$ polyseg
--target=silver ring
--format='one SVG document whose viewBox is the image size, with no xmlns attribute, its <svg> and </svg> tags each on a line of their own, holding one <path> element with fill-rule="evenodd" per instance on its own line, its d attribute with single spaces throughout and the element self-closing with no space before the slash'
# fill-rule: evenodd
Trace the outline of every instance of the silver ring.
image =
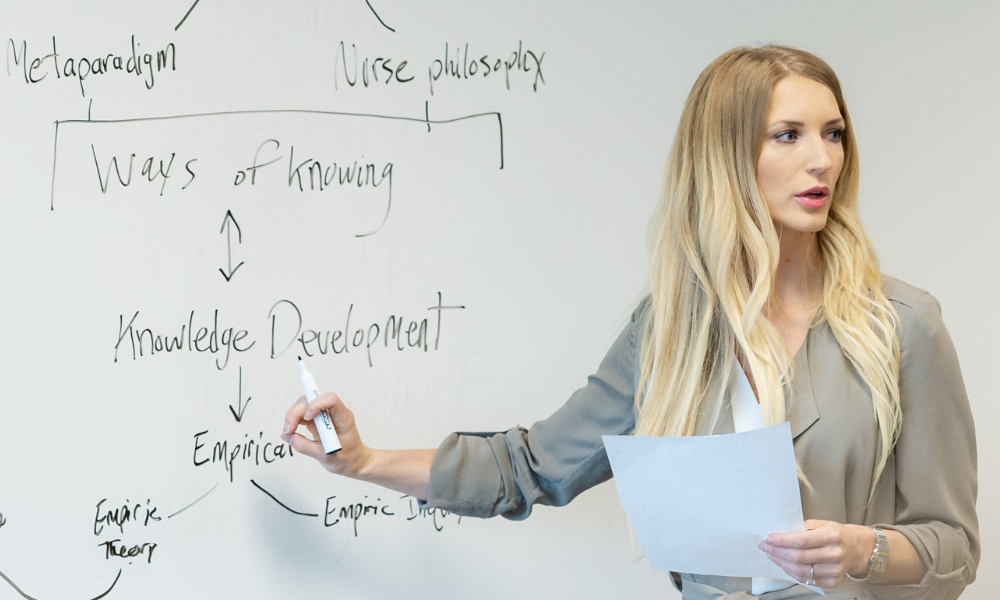
<svg viewBox="0 0 1000 600">
<path fill-rule="evenodd" d="M 810 574 L 809 578 L 804 584 L 804 585 L 809 586 L 815 586 L 816 584 L 815 580 L 814 579 L 814 565 L 810 565 Z"/>
</svg>

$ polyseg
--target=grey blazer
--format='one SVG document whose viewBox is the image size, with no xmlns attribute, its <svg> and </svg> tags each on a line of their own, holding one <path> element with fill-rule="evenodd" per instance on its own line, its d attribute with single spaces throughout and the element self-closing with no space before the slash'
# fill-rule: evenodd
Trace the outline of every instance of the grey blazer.
<svg viewBox="0 0 1000 600">
<path fill-rule="evenodd" d="M 872 503 L 867 503 L 879 444 L 870 393 L 845 356 L 825 320 L 811 329 L 794 359 L 793 381 L 787 409 L 797 461 L 812 487 L 801 486 L 804 518 L 879 526 L 900 531 L 911 541 L 928 570 L 920 584 L 904 586 L 867 586 L 848 582 L 831 598 L 954 599 L 974 580 L 980 554 L 976 501 L 977 475 L 974 425 L 955 349 L 942 321 L 938 301 L 927 292 L 888 277 L 882 286 L 900 315 L 901 366 L 900 385 L 903 419 L 901 436 L 877 486 Z M 564 505 L 581 492 L 613 476 L 600 436 L 630 434 L 635 427 L 634 400 L 638 377 L 638 347 L 642 340 L 636 313 L 586 384 L 552 415 L 527 429 L 517 427 L 502 433 L 455 433 L 446 438 L 434 456 L 426 504 L 468 516 L 526 519 L 534 504 Z M 683 574 L 683 598 L 749 597 L 750 579 Z M 698 435 L 734 432 L 731 410 L 722 410 L 718 420 L 700 419 Z M 801 586 L 762 595 L 766 599 L 819 597 Z M 714 413 L 714 407 L 706 407 L 706 415 Z"/>
</svg>

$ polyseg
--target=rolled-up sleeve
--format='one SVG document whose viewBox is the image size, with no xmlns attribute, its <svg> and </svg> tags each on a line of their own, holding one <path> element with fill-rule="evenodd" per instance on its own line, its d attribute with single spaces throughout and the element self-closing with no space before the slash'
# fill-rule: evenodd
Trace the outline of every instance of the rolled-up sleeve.
<svg viewBox="0 0 1000 600">
<path fill-rule="evenodd" d="M 564 505 L 584 490 L 610 479 L 611 472 L 601 436 L 628 434 L 634 427 L 634 398 L 637 381 L 637 350 L 640 318 L 638 309 L 585 386 L 576 391 L 564 405 L 548 418 L 536 423 L 529 429 L 517 427 L 504 432 L 476 433 L 455 433 L 448 436 L 436 451 L 433 461 L 426 505 L 469 516 L 484 517 L 499 515 L 512 519 L 525 519 L 535 504 Z"/>
<path fill-rule="evenodd" d="M 882 525 L 900 532 L 911 542 L 928 570 L 919 584 L 882 589 L 879 595 L 886 597 L 955 599 L 974 580 L 980 556 L 980 544 L 976 509 L 977 483 L 977 461 L 974 423 L 955 349 L 941 318 L 940 304 L 929 294 L 923 293 L 912 303 L 910 318 L 902 317 L 900 389 L 903 415 L 903 426 L 895 451 L 896 475 L 896 523 Z"/>
</svg>

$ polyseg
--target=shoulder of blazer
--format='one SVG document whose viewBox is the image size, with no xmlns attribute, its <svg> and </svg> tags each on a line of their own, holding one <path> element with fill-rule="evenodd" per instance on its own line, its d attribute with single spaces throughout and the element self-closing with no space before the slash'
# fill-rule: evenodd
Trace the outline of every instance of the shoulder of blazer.
<svg viewBox="0 0 1000 600">
<path fill-rule="evenodd" d="M 651 294 L 646 294 L 641 300 L 632 313 L 630 319 L 632 323 L 640 323 L 644 317 L 644 313 L 650 309 L 652 301 Z"/>
<path fill-rule="evenodd" d="M 902 347 L 913 346 L 907 343 L 908 333 L 916 330 L 926 332 L 944 330 L 940 304 L 934 296 L 925 290 L 888 276 L 883 276 L 883 290 L 896 309 L 899 317 L 898 330 Z"/>
<path fill-rule="evenodd" d="M 930 296 L 929 292 L 898 279 L 887 275 L 882 275 L 882 289 L 891 302 L 899 306 L 903 306 L 913 308 L 920 299 L 925 296 Z"/>
</svg>

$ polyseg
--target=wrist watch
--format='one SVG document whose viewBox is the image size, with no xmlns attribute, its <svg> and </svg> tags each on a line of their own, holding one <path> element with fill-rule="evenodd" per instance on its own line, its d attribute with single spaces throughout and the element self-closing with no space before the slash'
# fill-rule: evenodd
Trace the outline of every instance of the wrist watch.
<svg viewBox="0 0 1000 600">
<path fill-rule="evenodd" d="M 886 536 L 882 529 L 878 527 L 871 527 L 876 536 L 876 543 L 869 564 L 868 572 L 864 577 L 860 578 L 852 576 L 848 573 L 845 575 L 851 580 L 860 582 L 869 580 L 873 574 L 883 574 L 886 570 L 889 558 L 889 548 Z"/>
</svg>

